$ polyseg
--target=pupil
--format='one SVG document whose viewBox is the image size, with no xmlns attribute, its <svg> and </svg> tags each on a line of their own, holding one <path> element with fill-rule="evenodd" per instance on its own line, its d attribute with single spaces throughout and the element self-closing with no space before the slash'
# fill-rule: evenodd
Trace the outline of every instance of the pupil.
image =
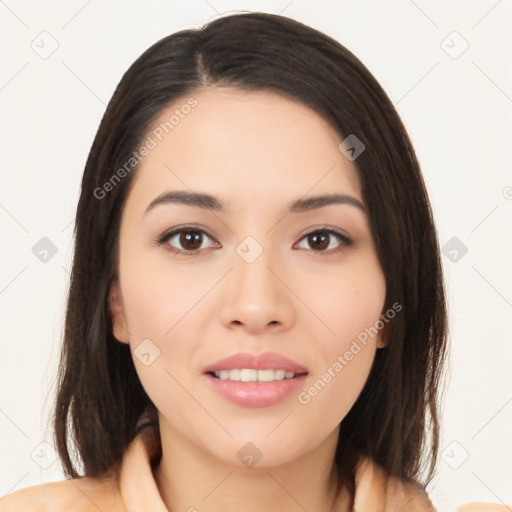
<svg viewBox="0 0 512 512">
<path fill-rule="evenodd" d="M 328 245 L 327 240 L 327 236 L 320 234 L 314 234 L 310 236 L 310 240 L 315 240 L 319 237 L 324 239 L 324 243 L 319 244 L 322 246 L 316 248 L 323 249 L 324 249 L 329 246 Z M 316 241 L 312 244 L 315 245 Z"/>
<path fill-rule="evenodd" d="M 201 242 L 197 243 L 198 240 L 200 240 L 200 234 L 197 232 L 187 232 L 183 234 L 182 235 L 180 242 L 185 249 L 190 250 L 196 249 L 201 246 Z M 190 244 L 194 245 L 193 246 L 194 247 L 190 247 Z M 194 237 L 196 243 L 194 244 Z"/>
</svg>

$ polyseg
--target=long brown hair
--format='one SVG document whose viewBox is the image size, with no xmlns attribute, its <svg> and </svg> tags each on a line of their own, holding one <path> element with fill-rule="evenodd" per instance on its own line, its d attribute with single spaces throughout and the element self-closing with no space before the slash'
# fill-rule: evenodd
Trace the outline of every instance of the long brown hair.
<svg viewBox="0 0 512 512">
<path fill-rule="evenodd" d="M 124 74 L 103 116 L 85 167 L 75 224 L 75 245 L 54 416 L 56 446 L 67 476 L 80 476 L 70 456 L 72 440 L 86 476 L 96 477 L 119 467 L 122 456 L 135 435 L 137 423 L 143 411 L 156 412 L 136 373 L 128 346 L 114 339 L 107 295 L 116 271 L 120 217 L 137 166 L 105 194 L 97 191 L 133 156 L 155 118 L 169 105 L 208 86 L 219 85 L 248 90 L 269 90 L 300 101 L 321 114 L 343 138 L 354 133 L 366 147 L 355 162 L 361 183 L 364 202 L 368 205 L 370 224 L 387 285 L 385 310 L 398 301 L 404 311 L 385 327 L 388 346 L 378 350 L 368 380 L 356 402 L 341 423 L 336 459 L 338 473 L 353 495 L 355 467 L 360 455 L 370 457 L 390 474 L 416 483 L 427 468 L 423 486 L 433 478 L 438 457 L 440 383 L 447 343 L 447 316 L 439 248 L 429 199 L 412 144 L 391 101 L 367 68 L 348 50 L 332 38 L 290 18 L 263 13 L 247 13 L 224 16 L 196 30 L 184 30 L 163 38 L 142 54 Z"/>
</svg>

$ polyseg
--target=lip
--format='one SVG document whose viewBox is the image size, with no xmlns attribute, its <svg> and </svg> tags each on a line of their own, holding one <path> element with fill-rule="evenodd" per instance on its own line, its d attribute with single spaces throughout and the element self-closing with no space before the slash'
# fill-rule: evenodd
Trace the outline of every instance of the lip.
<svg viewBox="0 0 512 512">
<path fill-rule="evenodd" d="M 246 407 L 267 407 L 276 404 L 290 395 L 303 385 L 308 375 L 304 374 L 293 378 L 269 382 L 247 382 L 223 380 L 216 378 L 208 373 L 203 375 L 213 391 L 228 400 L 238 405 Z"/>
<path fill-rule="evenodd" d="M 215 372 L 223 370 L 242 369 L 246 368 L 259 370 L 272 369 L 282 369 L 287 371 L 291 371 L 295 373 L 309 373 L 307 368 L 292 360 L 280 354 L 272 352 L 267 352 L 257 355 L 246 353 L 239 353 L 216 361 L 205 368 L 202 373 Z"/>
<path fill-rule="evenodd" d="M 246 407 L 265 407 L 273 405 L 284 399 L 303 385 L 309 373 L 308 369 L 302 365 L 280 354 L 272 352 L 268 352 L 257 355 L 246 353 L 240 353 L 218 360 L 206 367 L 203 371 L 203 375 L 207 383 L 215 393 L 236 404 Z M 223 370 L 244 369 L 244 368 L 257 370 L 280 369 L 298 374 L 302 374 L 292 378 L 269 382 L 249 382 L 222 380 L 215 377 L 211 373 Z"/>
</svg>

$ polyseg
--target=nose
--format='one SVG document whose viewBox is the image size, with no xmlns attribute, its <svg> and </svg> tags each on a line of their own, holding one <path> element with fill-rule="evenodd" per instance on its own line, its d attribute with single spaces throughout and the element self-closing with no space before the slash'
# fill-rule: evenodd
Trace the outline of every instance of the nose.
<svg viewBox="0 0 512 512">
<path fill-rule="evenodd" d="M 223 302 L 221 310 L 221 320 L 226 327 L 231 329 L 237 326 L 249 333 L 254 334 L 261 333 L 269 329 L 273 331 L 289 328 L 293 320 L 292 292 L 278 270 L 269 256 L 269 251 L 264 251 L 253 261 L 247 260 L 237 254 L 234 255 L 233 262 L 234 267 L 227 278 L 223 294 Z"/>
</svg>

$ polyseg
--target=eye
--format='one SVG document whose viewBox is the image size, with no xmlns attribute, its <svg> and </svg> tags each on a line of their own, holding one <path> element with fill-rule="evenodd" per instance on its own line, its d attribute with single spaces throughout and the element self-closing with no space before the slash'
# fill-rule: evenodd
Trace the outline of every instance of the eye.
<svg viewBox="0 0 512 512">
<path fill-rule="evenodd" d="M 188 255 L 196 254 L 205 248 L 202 246 L 205 236 L 210 239 L 213 240 L 204 230 L 191 227 L 182 227 L 163 234 L 157 241 L 159 245 L 165 244 L 173 239 L 176 239 L 176 243 L 180 244 L 182 248 L 177 249 L 169 243 L 167 247 L 171 252 Z"/>
<path fill-rule="evenodd" d="M 321 228 L 304 235 L 301 240 L 307 241 L 312 247 L 317 247 L 314 251 L 321 255 L 329 255 L 329 254 L 342 252 L 353 244 L 353 240 L 348 237 L 339 231 L 331 228 Z M 340 242 L 339 246 L 333 250 L 330 240 L 334 236 Z M 328 251 L 324 249 L 329 248 L 330 245 L 332 250 Z"/>
<path fill-rule="evenodd" d="M 214 239 L 202 229 L 191 226 L 187 226 L 174 229 L 165 233 L 155 241 L 160 245 L 166 244 L 166 248 L 175 254 L 192 255 L 197 254 L 204 249 L 203 244 L 205 237 L 211 240 Z M 301 241 L 305 240 L 313 247 L 313 251 L 321 255 L 327 255 L 341 252 L 352 245 L 354 241 L 339 231 L 331 228 L 321 228 L 304 235 L 301 239 Z M 331 245 L 330 240 L 333 236 L 340 242 L 337 248 L 326 251 Z M 180 244 L 181 248 L 169 243 L 175 238 L 174 244 Z M 218 241 L 214 244 L 219 247 Z"/>
</svg>

